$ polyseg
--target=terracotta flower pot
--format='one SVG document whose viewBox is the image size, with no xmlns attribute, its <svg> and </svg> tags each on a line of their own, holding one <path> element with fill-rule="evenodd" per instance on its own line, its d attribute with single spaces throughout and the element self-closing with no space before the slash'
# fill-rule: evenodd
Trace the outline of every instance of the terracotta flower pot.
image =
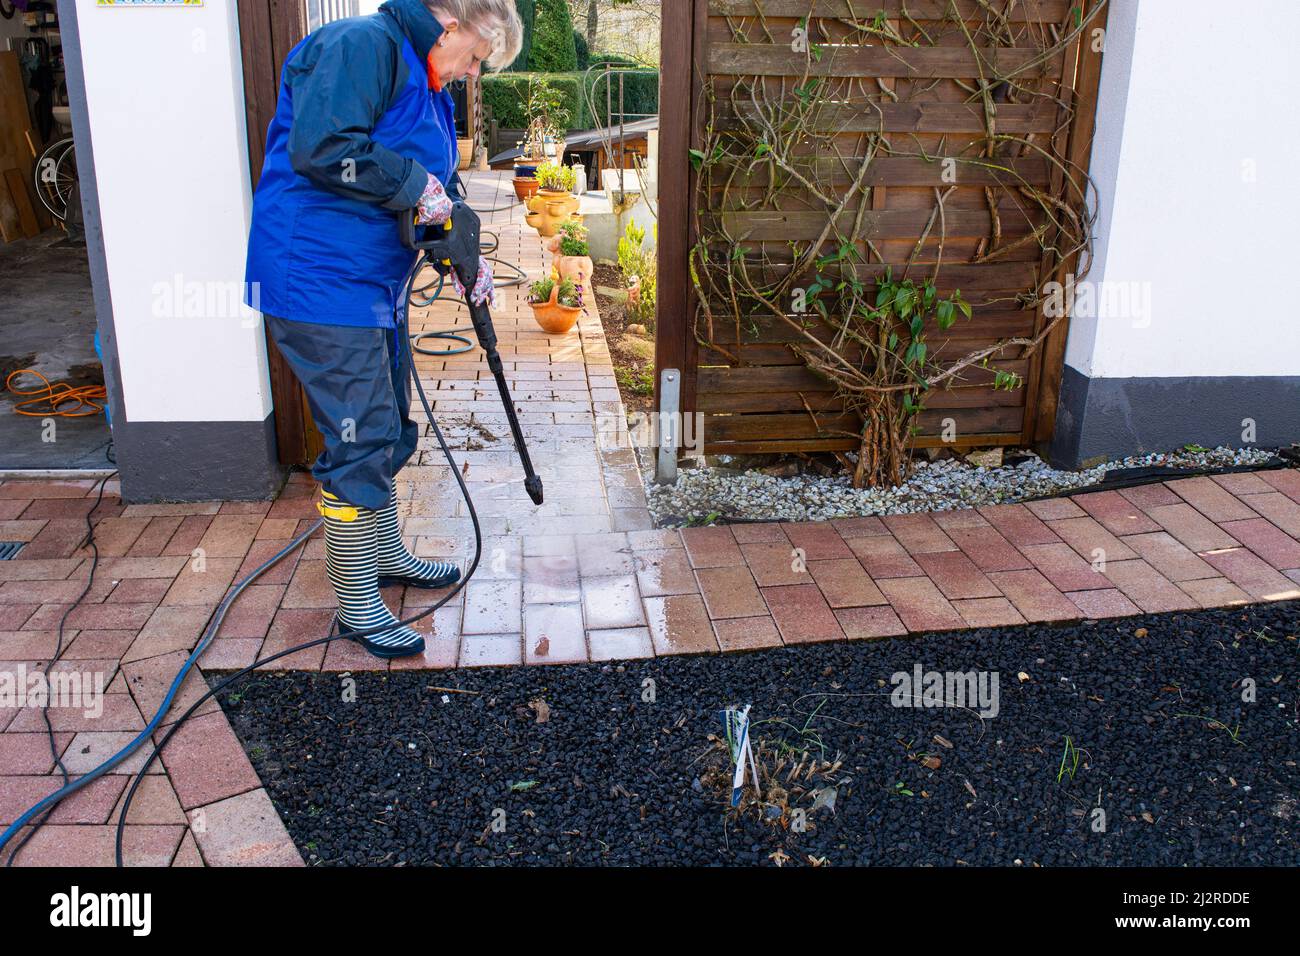
<svg viewBox="0 0 1300 956">
<path fill-rule="evenodd" d="M 545 302 L 530 302 L 538 325 L 549 334 L 560 335 L 568 333 L 573 327 L 581 311 L 580 307 L 564 305 L 558 302 L 558 283 L 553 286 L 549 300 Z"/>
<path fill-rule="evenodd" d="M 556 259 L 556 268 L 561 278 L 571 279 L 575 285 L 585 288 L 589 287 L 593 272 L 593 263 L 590 256 L 561 256 Z"/>
<path fill-rule="evenodd" d="M 537 192 L 538 188 L 538 181 L 534 178 L 517 177 L 511 180 L 518 199 L 525 202 Z"/>
</svg>

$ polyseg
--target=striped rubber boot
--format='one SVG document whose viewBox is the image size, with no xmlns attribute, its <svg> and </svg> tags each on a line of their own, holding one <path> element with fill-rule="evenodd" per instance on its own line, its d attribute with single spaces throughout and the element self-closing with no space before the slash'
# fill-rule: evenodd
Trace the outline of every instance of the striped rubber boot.
<svg viewBox="0 0 1300 956">
<path fill-rule="evenodd" d="M 322 491 L 322 501 L 317 506 L 324 519 L 327 575 L 335 591 L 338 604 L 337 617 L 340 633 L 344 635 L 389 624 L 394 628 L 354 639 L 373 654 L 384 659 L 421 653 L 426 645 L 420 634 L 409 627 L 400 625 L 381 599 L 377 579 L 377 553 L 376 512 L 346 503 L 332 494 Z"/>
<path fill-rule="evenodd" d="M 459 580 L 460 572 L 456 565 L 450 562 L 425 560 L 412 555 L 404 544 L 397 516 L 397 494 L 395 480 L 391 486 L 389 506 L 375 512 L 378 544 L 378 580 L 380 586 L 401 585 L 422 588 L 441 588 Z"/>
</svg>

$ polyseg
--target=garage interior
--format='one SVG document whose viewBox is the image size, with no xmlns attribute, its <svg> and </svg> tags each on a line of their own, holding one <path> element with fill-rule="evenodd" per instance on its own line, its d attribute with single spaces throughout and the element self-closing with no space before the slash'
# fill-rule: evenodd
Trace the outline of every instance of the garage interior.
<svg viewBox="0 0 1300 956">
<path fill-rule="evenodd" d="M 102 363 L 96 349 L 96 318 L 82 217 L 75 151 L 56 5 L 50 0 L 0 0 L 0 336 L 0 471 L 43 469 L 100 469 L 112 466 L 112 452 Z"/>
</svg>

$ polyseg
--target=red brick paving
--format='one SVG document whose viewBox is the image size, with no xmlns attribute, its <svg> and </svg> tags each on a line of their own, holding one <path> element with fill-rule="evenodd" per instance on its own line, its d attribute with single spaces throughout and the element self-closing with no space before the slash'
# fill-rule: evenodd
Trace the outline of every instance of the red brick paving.
<svg viewBox="0 0 1300 956">
<path fill-rule="evenodd" d="M 1140 614 L 1140 609 L 1119 591 L 1114 589 L 1103 589 L 1071 592 L 1066 595 L 1088 619 L 1099 619 Z"/>
<path fill-rule="evenodd" d="M 1122 592 L 1145 612 L 1156 613 L 1197 608 L 1197 604 L 1183 591 L 1144 561 L 1139 560 L 1108 561 L 1104 574 Z"/>
<path fill-rule="evenodd" d="M 912 631 L 938 630 L 964 626 L 964 620 L 943 595 L 933 581 L 926 577 L 883 579 L 880 583 L 881 589 L 904 624 Z"/>
<path fill-rule="evenodd" d="M 891 536 L 874 536 L 849 540 L 849 544 L 858 559 L 873 578 L 877 579 L 924 576 L 924 572 L 903 546 Z"/>
<path fill-rule="evenodd" d="M 422 657 L 389 664 L 343 642 L 309 649 L 268 666 L 332 670 L 439 668 L 618 660 L 666 654 L 740 651 L 817 641 L 879 639 L 921 631 L 1093 618 L 1300 598 L 1300 477 L 1286 471 L 1222 476 L 969 511 L 810 523 L 757 524 L 675 530 L 558 530 L 485 536 L 486 557 L 468 588 L 421 625 L 430 646 Z M 94 585 L 68 619 L 61 669 L 102 674 L 110 688 L 98 717 L 67 709 L 50 710 L 60 752 L 73 772 L 84 771 L 139 732 L 232 583 L 306 527 L 311 484 L 298 475 L 276 502 L 121 507 L 111 486 L 96 517 L 106 543 Z M 298 859 L 224 716 L 210 700 L 155 766 L 128 823 L 128 852 L 134 861 L 182 865 Z M 57 621 L 82 590 L 88 568 L 76 529 L 95 489 L 92 483 L 8 481 L 0 484 L 4 532 L 30 543 L 14 560 L 0 563 L 0 659 L 34 668 L 54 650 Z M 317 539 L 244 591 L 201 661 L 205 669 L 241 668 L 327 631 L 334 604 Z M 18 862 L 111 861 L 111 819 L 137 755 L 62 807 Z M 39 708 L 0 713 L 0 815 L 13 815 L 56 786 Z M 401 614 L 429 605 L 446 593 L 385 590 L 385 599 Z M 467 557 L 453 535 L 415 536 L 422 553 Z M 229 822 L 226 832 L 201 834 L 183 808 Z M 203 691 L 193 674 L 166 719 L 173 719 Z M 422 506 L 406 520 L 420 531 L 441 521 Z M 418 474 L 402 492 L 423 495 Z"/>
<path fill-rule="evenodd" d="M 804 642 L 879 639 L 931 630 L 1099 618 L 1300 597 L 1300 472 L 1290 470 L 1192 479 L 1031 503 L 916 515 L 675 529 L 651 529 L 628 448 L 592 449 L 576 443 L 593 411 L 622 415 L 597 318 L 583 320 L 578 338 L 528 346 L 523 319 L 507 348 L 518 380 L 536 389 L 538 413 L 564 438 L 539 439 L 534 459 L 575 492 L 564 511 L 535 509 L 525 501 L 507 447 L 460 453 L 484 498 L 483 520 L 484 559 L 467 589 L 420 624 L 429 648 L 420 657 L 388 663 L 342 641 L 298 653 L 268 666 L 339 671 L 547 664 L 750 650 Z M 59 670 L 101 675 L 107 692 L 99 716 L 67 708 L 50 709 L 61 753 L 71 769 L 85 770 L 140 731 L 229 587 L 315 518 L 312 481 L 299 473 L 275 501 L 123 506 L 112 480 L 94 517 L 103 550 L 94 586 L 69 619 Z M 301 861 L 221 711 L 209 700 L 169 747 L 131 812 L 125 850 L 131 863 L 165 865 L 292 863 Z M 79 540 L 97 489 L 94 480 L 0 481 L 0 531 L 29 543 L 13 560 L 0 562 L 0 669 L 38 668 L 53 650 L 54 627 L 83 587 L 90 566 Z M 200 663 L 206 671 L 243 667 L 328 631 L 335 605 L 318 537 L 243 593 Z M 63 808 L 23 851 L 18 863 L 112 863 L 114 807 L 138 754 Z M 454 506 L 459 492 L 436 455 L 408 468 L 398 487 L 416 553 L 468 561 L 469 524 Z M 13 815 L 56 786 L 39 708 L 0 708 L 0 815 Z M 430 385 L 442 375 L 463 386 L 484 376 L 474 355 L 430 363 Z M 410 614 L 446 593 L 388 589 L 384 596 L 396 612 Z M 467 387 L 446 403 L 493 410 L 496 395 Z M 186 681 L 167 720 L 173 720 L 203 692 L 198 674 Z"/>
<path fill-rule="evenodd" d="M 949 528 L 947 532 L 950 537 L 973 562 L 984 572 L 1028 569 L 1031 565 L 1023 553 L 1014 546 L 999 532 L 991 526 L 976 526 L 964 528 Z"/>
<path fill-rule="evenodd" d="M 773 619 L 767 616 L 714 620 L 714 627 L 718 642 L 722 651 L 754 650 L 759 648 L 781 646 L 782 641 Z"/>
<path fill-rule="evenodd" d="M 1065 595 L 1037 570 L 995 572 L 990 575 L 991 579 L 1028 621 L 1053 621 L 1078 619 L 1079 615 L 1075 606 Z"/>
<path fill-rule="evenodd" d="M 1074 499 L 1080 507 L 1099 522 L 1108 531 L 1115 535 L 1127 535 L 1159 531 L 1159 526 L 1148 517 L 1135 505 L 1116 491 L 1105 491 L 1078 495 Z"/>
<path fill-rule="evenodd" d="M 1147 508 L 1147 513 L 1170 534 L 1190 550 L 1199 553 L 1212 550 L 1236 547 L 1238 542 L 1216 524 L 1188 504 L 1182 503 Z"/>
<path fill-rule="evenodd" d="M 1012 604 L 1004 597 L 963 599 L 951 602 L 969 627 L 988 627 L 1018 625 L 1026 623 L 1024 619 Z"/>
<path fill-rule="evenodd" d="M 1165 483 L 1168 487 L 1212 521 L 1220 523 L 1257 517 L 1254 512 L 1219 484 L 1207 477 L 1194 477 L 1171 483 Z"/>
<path fill-rule="evenodd" d="M 891 636 L 905 635 L 909 632 L 891 606 L 875 607 L 849 608 L 836 611 L 836 617 L 847 637 L 852 640 L 881 638 Z"/>
</svg>

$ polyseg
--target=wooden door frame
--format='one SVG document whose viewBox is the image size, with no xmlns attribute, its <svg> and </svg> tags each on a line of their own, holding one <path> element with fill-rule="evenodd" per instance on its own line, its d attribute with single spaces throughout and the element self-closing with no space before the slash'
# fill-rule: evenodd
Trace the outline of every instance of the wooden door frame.
<svg viewBox="0 0 1300 956">
<path fill-rule="evenodd" d="M 680 370 L 680 411 L 684 417 L 696 405 L 696 352 L 691 311 L 692 289 L 687 265 L 695 231 L 689 214 L 696 183 L 688 151 L 697 144 L 699 133 L 693 120 L 698 121 L 696 73 L 704 50 L 705 33 L 701 20 L 707 16 L 707 0 L 678 0 L 662 5 L 661 32 L 658 167 L 657 265 L 654 406 L 660 412 L 660 370 Z M 686 104 L 685 108 L 665 110 L 663 104 Z"/>
<path fill-rule="evenodd" d="M 1064 60 L 1061 81 L 1062 90 L 1069 88 L 1073 93 L 1073 113 L 1070 123 L 1057 134 L 1063 138 L 1060 147 L 1070 169 L 1069 182 L 1053 183 L 1055 196 L 1063 189 L 1069 194 L 1087 191 L 1091 153 L 1095 132 L 1103 51 L 1094 40 L 1095 30 L 1104 38 L 1111 6 L 1108 2 L 1098 13 L 1090 28 L 1078 37 Z M 1046 453 L 1054 434 L 1071 317 L 1067 316 L 1042 343 L 1026 384 L 1026 406 L 1021 441 L 1025 447 L 1032 447 Z M 1057 264 L 1052 276 L 1043 275 L 1041 280 L 1062 283 L 1078 268 L 1081 252 L 1076 252 Z M 1048 320 L 1041 305 L 1034 330 L 1036 336 Z M 1089 0 L 1085 5 L 1085 15 L 1096 9 L 1099 0 Z"/>
<path fill-rule="evenodd" d="M 249 162 L 252 186 L 255 190 L 263 167 L 267 129 L 274 116 L 278 100 L 280 73 L 289 52 L 306 34 L 306 12 L 303 0 L 238 0 L 238 15 L 244 83 Z M 306 464 L 313 460 L 323 448 L 322 440 L 312 421 L 304 391 L 270 336 L 265 335 L 278 456 L 281 464 L 287 466 Z"/>
</svg>

